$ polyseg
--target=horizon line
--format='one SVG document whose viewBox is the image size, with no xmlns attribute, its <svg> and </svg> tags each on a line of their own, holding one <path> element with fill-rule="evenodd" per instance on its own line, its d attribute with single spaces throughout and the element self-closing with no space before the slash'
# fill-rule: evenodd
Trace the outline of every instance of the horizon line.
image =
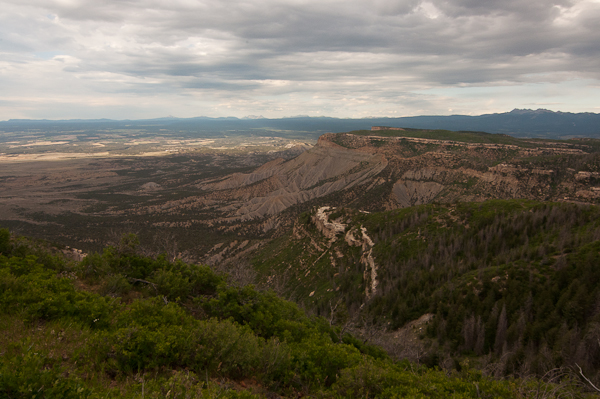
<svg viewBox="0 0 600 399">
<path fill-rule="evenodd" d="M 71 122 L 75 121 L 88 122 L 125 122 L 130 121 L 134 122 L 139 121 L 177 120 L 204 119 L 224 120 L 228 119 L 243 120 L 275 120 L 305 118 L 324 118 L 344 120 L 392 119 L 410 118 L 427 117 L 452 117 L 456 116 L 473 117 L 514 113 L 526 111 L 532 112 L 541 111 L 548 113 L 559 114 L 592 114 L 597 115 L 600 113 L 586 112 L 572 112 L 554 111 L 542 108 L 535 109 L 525 108 L 521 109 L 515 108 L 510 111 L 495 113 L 488 113 L 476 115 L 460 114 L 443 115 L 437 114 L 408 115 L 406 116 L 383 116 L 353 117 L 338 117 L 321 115 L 317 116 L 305 115 L 286 116 L 275 118 L 270 118 L 261 116 L 250 115 L 242 117 L 231 116 L 217 117 L 205 116 L 205 115 L 189 117 L 178 117 L 170 115 L 169 116 L 152 118 L 128 119 L 94 118 L 80 119 L 82 118 L 60 119 L 50 119 L 44 118 L 40 119 L 18 118 L 13 118 L 6 120 L 0 120 L 0 123 L 11 122 Z"/>
</svg>

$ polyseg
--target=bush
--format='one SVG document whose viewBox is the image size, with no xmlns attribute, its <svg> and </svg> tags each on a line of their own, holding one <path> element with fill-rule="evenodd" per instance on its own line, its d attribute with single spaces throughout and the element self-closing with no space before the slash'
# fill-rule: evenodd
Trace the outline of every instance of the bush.
<svg viewBox="0 0 600 399">
<path fill-rule="evenodd" d="M 53 271 L 45 270 L 41 265 L 36 263 L 35 257 L 29 256 L 25 259 L 15 257 L 5 260 L 0 259 L 0 309 L 4 312 L 11 313 L 22 312 L 27 321 L 42 320 L 50 320 L 65 317 L 74 319 L 95 328 L 108 326 L 111 316 L 115 309 L 117 302 L 93 293 L 76 291 L 69 279 L 57 277 Z"/>
<path fill-rule="evenodd" d="M 111 275 L 105 278 L 99 291 L 100 295 L 111 296 L 122 296 L 126 294 L 131 291 L 132 287 L 128 281 L 123 275 L 119 274 Z"/>
<path fill-rule="evenodd" d="M 462 373 L 455 373 L 451 375 L 439 370 L 413 366 L 409 363 L 400 363 L 394 364 L 390 362 L 376 361 L 366 359 L 358 365 L 342 371 L 337 382 L 332 388 L 330 397 L 353 398 L 357 397 L 366 398 L 402 398 L 406 397 L 417 398 L 476 398 L 480 397 L 511 398 L 518 396 L 517 392 L 508 384 L 483 377 L 481 373 L 473 370 L 467 370 Z"/>
<path fill-rule="evenodd" d="M 102 276 L 106 275 L 110 270 L 109 262 L 102 254 L 96 253 L 91 253 L 82 260 L 78 265 L 76 269 L 78 275 L 81 279 L 86 280 L 92 282 L 97 282 L 100 278 Z"/>
<path fill-rule="evenodd" d="M 12 357 L 4 356 L 0 365 L 0 398 L 55 398 L 76 399 L 89 397 L 91 393 L 79 378 L 68 376 L 67 378 L 64 371 L 56 361 L 43 354 L 29 350 L 24 354 Z"/>
<path fill-rule="evenodd" d="M 259 292 L 251 286 L 246 286 L 242 288 L 229 287 L 220 291 L 217 297 L 209 300 L 199 299 L 208 315 L 223 318 L 231 318 L 240 324 L 247 325 L 258 335 L 265 338 L 275 336 L 282 340 L 290 340 L 299 341 L 309 333 L 315 326 L 297 306 L 276 296 L 274 292 Z"/>
<path fill-rule="evenodd" d="M 173 263 L 167 262 L 160 258 L 161 267 L 155 270 L 149 279 L 156 284 L 158 293 L 165 296 L 170 300 L 184 300 L 203 295 L 213 295 L 217 292 L 217 288 L 224 283 L 224 278 L 218 275 L 211 269 L 208 266 L 187 264 L 179 260 Z"/>
<path fill-rule="evenodd" d="M 335 382 L 339 374 L 343 369 L 354 366 L 360 363 L 362 356 L 358 350 L 352 346 L 341 344 L 334 344 L 328 337 L 321 334 L 315 334 L 310 337 L 292 346 L 292 359 L 298 379 L 304 384 L 325 385 L 329 386 Z"/>
<path fill-rule="evenodd" d="M 275 339 L 267 340 L 256 336 L 248 326 L 241 326 L 230 320 L 196 320 L 175 303 L 164 304 L 163 299 L 157 298 L 134 301 L 127 310 L 121 311 L 115 318 L 114 331 L 108 331 L 98 336 L 93 345 L 92 356 L 98 358 L 97 364 L 110 359 L 115 359 L 113 366 L 115 372 L 128 373 L 165 367 L 172 368 L 185 367 L 199 372 L 204 370 L 223 374 L 235 378 L 241 378 L 249 375 L 282 376 L 289 368 L 290 355 L 287 346 Z"/>
</svg>

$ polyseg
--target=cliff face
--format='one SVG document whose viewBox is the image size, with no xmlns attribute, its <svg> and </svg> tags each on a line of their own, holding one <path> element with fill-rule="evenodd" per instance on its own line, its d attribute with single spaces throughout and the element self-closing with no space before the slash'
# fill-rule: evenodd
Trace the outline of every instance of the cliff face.
<svg viewBox="0 0 600 399">
<path fill-rule="evenodd" d="M 434 202 L 481 201 L 492 198 L 506 199 L 525 198 L 541 200 L 597 202 L 600 198 L 600 159 L 596 144 L 579 141 L 555 142 L 510 139 L 510 143 L 492 142 L 464 142 L 460 133 L 456 133 L 457 138 L 450 140 L 403 136 L 399 137 L 371 136 L 329 133 L 320 137 L 316 146 L 287 162 L 282 159 L 274 160 L 247 174 L 234 174 L 224 178 L 202 181 L 198 185 L 228 221 L 257 219 L 274 216 L 291 206 L 337 193 L 335 205 L 347 205 L 370 210 L 393 209 Z M 403 131 L 390 133 L 401 136 Z"/>
</svg>

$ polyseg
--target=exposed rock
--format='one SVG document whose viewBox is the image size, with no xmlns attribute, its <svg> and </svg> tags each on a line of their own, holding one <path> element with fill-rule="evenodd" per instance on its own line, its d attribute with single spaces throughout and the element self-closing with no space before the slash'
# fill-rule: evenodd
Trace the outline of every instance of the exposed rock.
<svg viewBox="0 0 600 399">
<path fill-rule="evenodd" d="M 346 228 L 346 225 L 337 221 L 329 221 L 329 214 L 332 212 L 327 212 L 332 208 L 328 206 L 324 207 L 320 207 L 312 218 L 313 222 L 316 226 L 319 231 L 324 235 L 332 242 L 334 242 L 339 234 L 343 234 Z"/>
<path fill-rule="evenodd" d="M 579 181 L 584 180 L 588 180 L 593 177 L 599 177 L 600 175 L 598 172 L 594 172 L 580 171 L 575 175 L 575 179 Z"/>
<path fill-rule="evenodd" d="M 222 190 L 243 187 L 268 178 L 277 173 L 281 164 L 286 161 L 282 158 L 278 158 L 263 165 L 250 174 L 236 173 L 221 181 L 220 181 L 203 185 L 200 187 L 207 190 Z"/>
<path fill-rule="evenodd" d="M 400 207 L 407 207 L 429 203 L 444 189 L 443 185 L 436 182 L 426 182 L 399 180 L 393 185 L 393 192 Z"/>
<path fill-rule="evenodd" d="M 249 173 L 237 173 L 224 177 L 202 180 L 195 183 L 203 192 L 196 196 L 150 206 L 144 211 L 150 213 L 174 214 L 196 210 L 212 216 L 210 220 L 194 220 L 191 225 L 203 223 L 233 232 L 244 220 L 261 220 L 244 229 L 260 236 L 290 224 L 290 220 L 281 220 L 279 214 L 289 208 L 322 197 L 340 193 L 334 204 L 373 210 L 392 209 L 430 203 L 430 202 L 481 201 L 491 198 L 505 199 L 518 198 L 598 202 L 600 197 L 590 186 L 597 185 L 598 172 L 583 170 L 589 162 L 582 166 L 573 161 L 572 154 L 587 154 L 592 160 L 597 154 L 584 152 L 586 147 L 576 143 L 560 143 L 536 141 L 522 141 L 519 145 L 486 143 L 466 143 L 457 141 L 408 137 L 381 137 L 374 134 L 369 136 L 345 133 L 322 135 L 314 147 L 289 160 L 283 157 L 268 162 Z M 359 233 L 346 234 L 346 241 L 361 240 Z M 331 239 L 338 233 L 330 229 L 325 234 Z M 568 155 L 560 163 L 555 160 L 564 154 Z"/>
<path fill-rule="evenodd" d="M 402 358 L 409 359 L 413 361 L 417 361 L 426 353 L 427 345 L 427 340 L 420 339 L 425 333 L 427 329 L 427 325 L 434 319 L 435 315 L 430 313 L 426 313 L 417 319 L 406 324 L 400 329 L 394 332 L 388 334 L 386 345 L 397 358 Z"/>
<path fill-rule="evenodd" d="M 365 291 L 365 295 L 367 300 L 371 298 L 376 293 L 378 284 L 379 284 L 377 272 L 378 268 L 372 255 L 372 251 L 375 244 L 368 235 L 366 227 L 360 226 L 360 239 L 356 238 L 359 232 L 356 228 L 350 230 L 346 233 L 345 238 L 346 243 L 351 246 L 361 246 L 361 257 L 360 261 L 364 268 L 363 275 L 366 282 Z"/>
<path fill-rule="evenodd" d="M 67 246 L 67 247 L 61 251 L 66 257 L 78 262 L 82 261 L 88 255 L 81 250 Z"/>
<path fill-rule="evenodd" d="M 600 198 L 600 190 L 599 190 L 595 187 L 594 187 L 590 189 L 592 190 L 580 190 L 576 192 L 576 196 L 587 199 L 596 199 Z"/>
<path fill-rule="evenodd" d="M 376 293 L 378 284 L 377 273 L 378 268 L 374 261 L 372 254 L 374 244 L 370 237 L 367 234 L 367 229 L 361 226 L 361 230 L 363 241 L 361 261 L 365 268 L 363 274 L 364 278 L 367 283 L 365 289 L 365 295 L 368 301 Z"/>
<path fill-rule="evenodd" d="M 150 191 L 160 189 L 161 187 L 161 185 L 157 183 L 153 182 L 149 182 L 144 184 L 140 187 L 140 190 L 146 191 Z"/>
<path fill-rule="evenodd" d="M 357 239 L 353 234 L 354 230 L 350 230 L 346 233 L 345 238 L 345 240 L 348 245 L 359 247 L 357 246 L 362 246 L 362 240 Z"/>
<path fill-rule="evenodd" d="M 275 217 L 271 217 L 264 222 L 262 228 L 263 232 L 266 232 L 276 228 L 280 225 L 280 221 Z"/>
</svg>

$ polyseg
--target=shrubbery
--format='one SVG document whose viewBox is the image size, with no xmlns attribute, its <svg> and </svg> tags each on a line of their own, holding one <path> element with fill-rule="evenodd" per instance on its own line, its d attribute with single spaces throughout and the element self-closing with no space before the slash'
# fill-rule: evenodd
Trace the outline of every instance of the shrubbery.
<svg viewBox="0 0 600 399">
<path fill-rule="evenodd" d="M 65 371 L 56 359 L 50 359 L 46 354 L 34 352 L 30 348 L 16 356 L 9 356 L 3 355 L 0 364 L 0 397 L 7 398 L 53 398 L 76 399 L 90 397 L 91 391 L 79 377 L 65 377 Z"/>
<path fill-rule="evenodd" d="M 250 286 L 239 288 L 227 286 L 225 277 L 215 273 L 208 267 L 168 261 L 163 256 L 153 260 L 133 254 L 134 238 L 129 237 L 123 248 L 108 248 L 101 254 L 93 254 L 77 265 L 50 255 L 41 258 L 48 260 L 45 265 L 33 254 L 40 249 L 28 244 L 17 247 L 8 240 L 8 250 L 0 254 L 0 315 L 11 320 L 24 319 L 26 328 L 12 332 L 10 323 L 1 323 L 0 338 L 0 397 L 141 397 L 212 397 L 251 398 L 259 397 L 241 387 L 248 384 L 261 395 L 271 392 L 290 396 L 318 394 L 323 397 L 406 397 L 433 396 L 478 397 L 484 393 L 498 397 L 513 397 L 516 391 L 507 384 L 494 381 L 477 374 L 476 379 L 468 374 L 448 377 L 444 373 L 390 360 L 381 350 L 365 344 L 349 335 L 340 338 L 338 330 L 322 319 L 308 317 L 295 305 L 281 299 L 271 292 L 261 292 Z M 102 296 L 86 290 L 99 290 L 111 296 Z"/>
</svg>

